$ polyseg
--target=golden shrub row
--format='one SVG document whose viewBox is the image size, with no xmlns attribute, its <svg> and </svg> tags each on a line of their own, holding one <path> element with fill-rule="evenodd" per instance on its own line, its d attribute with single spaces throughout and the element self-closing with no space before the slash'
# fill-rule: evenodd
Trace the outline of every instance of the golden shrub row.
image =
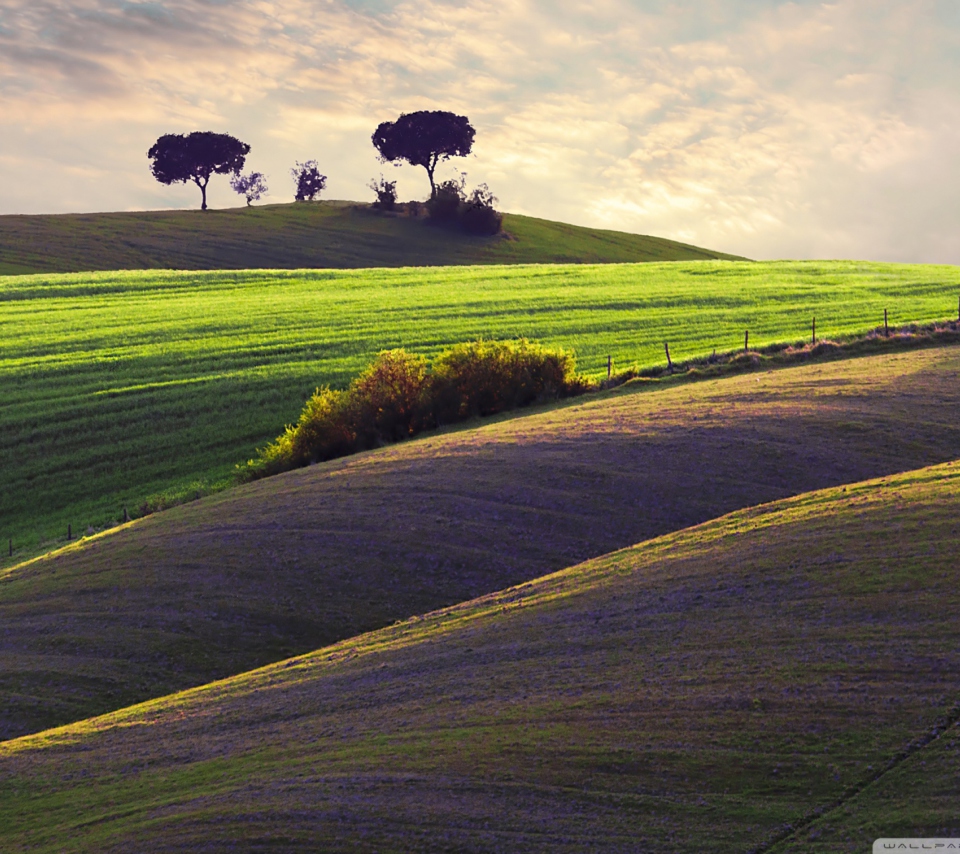
<svg viewBox="0 0 960 854">
<path fill-rule="evenodd" d="M 408 438 L 426 429 L 520 407 L 537 401 L 585 392 L 590 384 L 576 374 L 574 355 L 559 349 L 549 349 L 525 339 L 514 341 L 479 341 L 457 345 L 441 353 L 431 364 L 424 358 L 399 349 L 381 352 L 371 365 L 343 391 L 322 387 L 307 402 L 299 420 L 243 467 L 243 475 L 248 478 L 260 477 Z"/>
</svg>

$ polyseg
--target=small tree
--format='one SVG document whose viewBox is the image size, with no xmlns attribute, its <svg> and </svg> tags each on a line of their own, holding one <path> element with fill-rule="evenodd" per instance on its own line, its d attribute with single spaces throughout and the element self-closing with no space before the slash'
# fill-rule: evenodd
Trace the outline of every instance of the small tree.
<svg viewBox="0 0 960 854">
<path fill-rule="evenodd" d="M 396 188 L 396 181 L 386 181 L 381 173 L 379 181 L 372 179 L 368 185 L 377 195 L 377 201 L 372 205 L 380 210 L 391 211 L 395 209 L 397 197 Z"/>
<path fill-rule="evenodd" d="M 190 133 L 186 135 L 168 134 L 159 137 L 146 155 L 152 160 L 151 170 L 155 178 L 162 184 L 185 183 L 192 180 L 201 190 L 202 198 L 201 210 L 207 210 L 206 189 L 212 174 L 239 174 L 251 147 L 232 136 L 207 131 Z"/>
<path fill-rule="evenodd" d="M 259 201 L 263 195 L 267 194 L 268 188 L 263 173 L 257 172 L 252 172 L 247 175 L 236 175 L 230 179 L 231 187 L 239 194 L 245 196 L 247 205 L 250 206 L 253 201 Z"/>
<path fill-rule="evenodd" d="M 467 118 L 447 111 L 419 111 L 402 115 L 394 122 L 384 122 L 379 125 L 370 139 L 378 151 L 382 162 L 395 162 L 401 160 L 426 169 L 431 187 L 431 198 L 435 198 L 437 190 L 433 175 L 437 164 L 454 156 L 467 156 L 471 151 L 475 133 Z"/>
<path fill-rule="evenodd" d="M 327 177 L 319 172 L 317 160 L 310 160 L 302 163 L 296 160 L 294 167 L 290 170 L 296 184 L 295 201 L 314 201 L 326 185 Z"/>
</svg>

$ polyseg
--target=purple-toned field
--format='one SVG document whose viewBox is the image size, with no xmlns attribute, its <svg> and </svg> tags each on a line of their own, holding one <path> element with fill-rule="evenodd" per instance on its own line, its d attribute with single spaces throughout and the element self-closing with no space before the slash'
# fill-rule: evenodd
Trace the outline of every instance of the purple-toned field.
<svg viewBox="0 0 960 854">
<path fill-rule="evenodd" d="M 636 387 L 536 413 L 438 435 L 269 479 L 157 515 L 3 573 L 0 586 L 0 713 L 7 737 L 79 719 L 246 670 L 539 576 L 628 545 L 764 501 L 960 457 L 960 350 L 943 348 L 752 374 L 645 392 Z"/>
<path fill-rule="evenodd" d="M 954 733 L 921 747 L 944 719 L 955 720 L 960 698 L 960 599 L 956 555 L 960 545 L 960 464 L 949 464 L 748 509 L 462 605 L 417 618 L 240 677 L 117 713 L 0 745 L 0 825 L 5 852 L 341 851 L 360 852 L 443 851 L 866 851 L 875 836 L 927 835 L 956 819 L 952 801 L 929 798 L 924 813 L 871 809 L 869 795 L 956 741 Z M 954 752 L 943 773 L 956 773 Z"/>
</svg>

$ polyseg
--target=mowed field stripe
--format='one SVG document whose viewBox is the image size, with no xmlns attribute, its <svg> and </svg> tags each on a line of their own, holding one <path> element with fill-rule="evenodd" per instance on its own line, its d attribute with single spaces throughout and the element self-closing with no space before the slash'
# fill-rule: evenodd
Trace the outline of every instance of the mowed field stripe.
<svg viewBox="0 0 960 854">
<path fill-rule="evenodd" d="M 887 307 L 892 323 L 929 321 L 954 315 L 960 286 L 958 268 L 845 262 L 759 263 L 706 261 L 663 264 L 547 265 L 306 271 L 134 272 L 0 278 L 0 383 L 4 396 L 0 417 L 0 542 L 13 545 L 16 561 L 51 546 L 68 534 L 103 528 L 144 505 L 168 504 L 230 484 L 235 469 L 297 417 L 304 401 L 318 385 L 345 386 L 380 350 L 402 346 L 428 356 L 453 343 L 479 338 L 527 337 L 575 350 L 582 370 L 603 377 L 609 354 L 615 368 L 662 363 L 667 340 L 674 360 L 740 347 L 747 328 L 753 345 L 807 339 L 813 314 L 821 337 L 859 332 L 878 326 Z"/>
</svg>

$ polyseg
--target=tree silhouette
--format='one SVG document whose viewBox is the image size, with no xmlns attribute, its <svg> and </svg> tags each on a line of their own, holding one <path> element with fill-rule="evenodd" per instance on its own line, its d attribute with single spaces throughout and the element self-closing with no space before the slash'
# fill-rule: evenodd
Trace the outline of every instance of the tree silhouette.
<svg viewBox="0 0 960 854">
<path fill-rule="evenodd" d="M 319 172 L 317 160 L 309 160 L 304 162 L 295 161 L 295 166 L 290 170 L 296 184 L 295 200 L 299 202 L 304 201 L 314 201 L 326 185 L 327 177 Z"/>
<path fill-rule="evenodd" d="M 185 183 L 192 180 L 200 188 L 202 196 L 202 211 L 207 209 L 206 189 L 212 174 L 239 174 L 243 167 L 246 155 L 251 147 L 230 135 L 198 130 L 187 135 L 167 134 L 159 137 L 146 155 L 152 160 L 151 170 L 155 178 L 162 184 Z"/>
<path fill-rule="evenodd" d="M 239 194 L 245 196 L 246 200 L 247 206 L 251 206 L 253 201 L 259 201 L 262 197 L 268 193 L 265 175 L 260 172 L 254 171 L 246 175 L 235 174 L 230 180 L 231 187 Z"/>
<path fill-rule="evenodd" d="M 382 162 L 404 160 L 412 165 L 423 166 L 426 170 L 431 184 L 431 198 L 435 198 L 437 190 L 433 174 L 438 163 L 453 156 L 464 156 L 470 153 L 475 133 L 467 118 L 447 111 L 419 111 L 402 115 L 394 122 L 382 122 L 371 137 L 373 145 L 378 149 Z"/>
</svg>

